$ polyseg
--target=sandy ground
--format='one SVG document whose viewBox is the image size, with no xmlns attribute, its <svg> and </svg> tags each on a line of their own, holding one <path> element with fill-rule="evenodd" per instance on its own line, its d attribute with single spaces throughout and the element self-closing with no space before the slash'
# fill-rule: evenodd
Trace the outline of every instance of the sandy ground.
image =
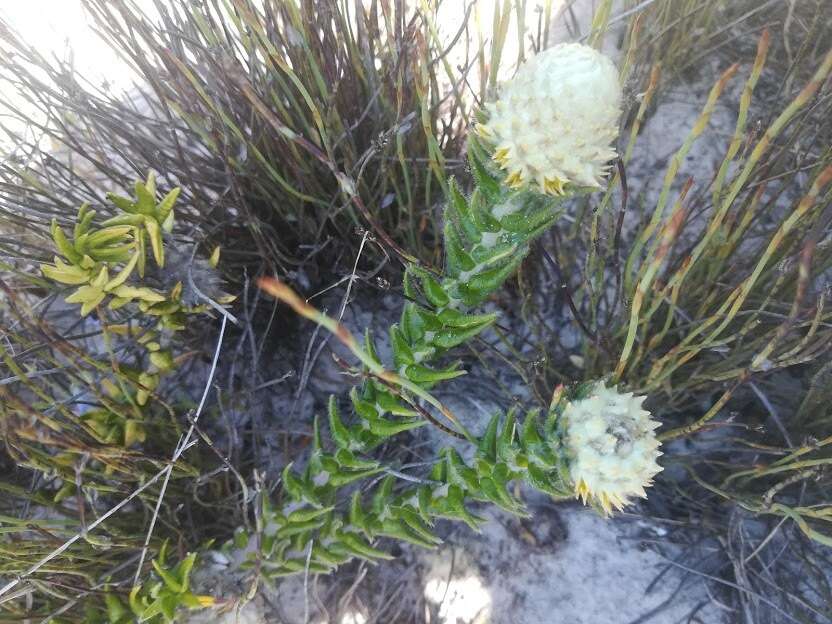
<svg viewBox="0 0 832 624">
<path fill-rule="evenodd" d="M 425 622 L 440 624 L 630 624 L 640 623 L 674 624 L 688 621 L 715 624 L 729 621 L 710 601 L 701 583 L 685 583 L 668 559 L 646 546 L 647 541 L 661 539 L 664 530 L 635 520 L 606 520 L 580 507 L 559 505 L 556 512 L 550 509 L 523 523 L 504 514 L 485 512 L 488 519 L 480 535 L 464 528 L 454 532 L 440 549 L 402 555 L 413 559 L 412 573 L 421 584 Z M 358 598 L 347 602 L 339 614 L 324 615 L 316 608 L 314 598 L 307 598 L 302 577 L 288 579 L 275 589 L 265 591 L 238 612 L 224 615 L 221 622 L 300 624 L 367 624 L 374 621 L 371 609 Z M 216 614 L 193 617 L 192 622 L 216 621 Z"/>
<path fill-rule="evenodd" d="M 558 512 L 538 514 L 525 526 L 515 520 L 493 515 L 481 535 L 461 540 L 423 558 L 430 571 L 425 593 L 427 600 L 438 605 L 439 622 L 450 624 L 476 623 L 585 624 L 649 621 L 668 624 L 685 620 L 706 598 L 701 588 L 692 587 L 674 595 L 678 583 L 664 582 L 650 585 L 669 563 L 655 552 L 647 549 L 636 535 L 644 528 L 624 523 L 605 520 L 579 507 Z M 718 614 L 710 610 L 699 614 L 707 622 L 720 622 Z M 652 611 L 656 615 L 644 620 Z"/>
</svg>

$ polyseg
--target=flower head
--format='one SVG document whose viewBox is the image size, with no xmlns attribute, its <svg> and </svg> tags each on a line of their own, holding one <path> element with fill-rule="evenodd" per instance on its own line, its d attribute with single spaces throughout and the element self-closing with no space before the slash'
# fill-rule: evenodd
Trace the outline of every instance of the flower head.
<svg viewBox="0 0 832 624">
<path fill-rule="evenodd" d="M 608 514 L 614 508 L 621 510 L 635 496 L 646 497 L 644 488 L 652 484 L 652 479 L 662 468 L 655 462 L 662 453 L 658 450 L 659 444 L 654 432 L 659 423 L 650 419 L 650 413 L 641 407 L 645 397 L 634 396 L 632 392 L 620 393 L 614 388 L 607 388 L 603 382 L 597 382 L 588 397 L 568 403 L 562 415 L 565 424 L 564 439 L 571 477 L 575 485 L 575 493 L 586 503 L 588 499 L 595 499 Z"/>
<path fill-rule="evenodd" d="M 503 86 L 498 99 L 486 105 L 487 121 L 477 126 L 478 134 L 494 144 L 493 158 L 506 173 L 506 184 L 516 188 L 529 184 L 546 194 L 562 195 L 566 185 L 599 187 L 608 170 L 608 162 L 616 157 L 616 150 L 609 145 L 617 135 L 621 103 L 621 91 L 618 72 L 611 60 L 593 48 L 580 44 L 559 44 L 538 54 L 519 68 L 515 76 Z"/>
</svg>

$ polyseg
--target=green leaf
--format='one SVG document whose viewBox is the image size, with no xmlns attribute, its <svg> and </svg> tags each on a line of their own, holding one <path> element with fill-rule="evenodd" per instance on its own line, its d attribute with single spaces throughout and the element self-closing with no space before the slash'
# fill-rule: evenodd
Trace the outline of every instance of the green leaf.
<svg viewBox="0 0 832 624">
<path fill-rule="evenodd" d="M 504 483 L 501 483 L 496 480 L 489 477 L 483 477 L 480 481 L 481 489 L 488 499 L 503 509 L 511 513 L 522 515 L 526 515 L 522 504 L 510 495 Z"/>
<path fill-rule="evenodd" d="M 411 271 L 406 268 L 403 277 L 403 291 L 405 298 L 412 300 L 416 299 L 418 294 L 413 284 L 413 275 Z"/>
<path fill-rule="evenodd" d="M 123 618 L 129 614 L 129 611 L 118 597 L 111 593 L 107 592 L 104 596 L 104 600 L 107 611 L 108 620 L 112 624 L 118 624 Z"/>
<path fill-rule="evenodd" d="M 55 503 L 59 503 L 65 499 L 71 496 L 75 495 L 77 489 L 75 484 L 66 480 L 61 487 L 55 495 L 54 494 L 53 500 Z"/>
<path fill-rule="evenodd" d="M 406 524 L 409 529 L 423 540 L 422 546 L 431 547 L 442 543 L 441 539 L 435 535 L 423 521 L 419 514 L 411 509 L 404 507 L 395 507 L 395 514 Z"/>
<path fill-rule="evenodd" d="M 312 557 L 320 561 L 329 566 L 335 567 L 340 565 L 349 561 L 349 556 L 341 552 L 334 552 L 325 548 L 319 544 L 314 544 L 312 550 Z"/>
<path fill-rule="evenodd" d="M 284 538 L 307 533 L 323 527 L 327 520 L 318 518 L 302 522 L 295 522 L 289 523 L 279 528 L 276 534 L 278 538 Z"/>
<path fill-rule="evenodd" d="M 97 248 L 89 251 L 89 253 L 92 258 L 99 262 L 106 262 L 121 263 L 129 260 L 133 246 L 131 245 L 125 245 L 123 246 L 117 246 Z"/>
<path fill-rule="evenodd" d="M 352 388 L 350 392 L 350 397 L 356 414 L 361 418 L 369 422 L 375 421 L 379 419 L 379 415 L 378 411 L 374 405 L 360 398 L 356 388 Z"/>
<path fill-rule="evenodd" d="M 56 219 L 53 218 L 51 224 L 51 235 L 58 251 L 62 255 L 75 265 L 82 259 L 82 254 L 78 252 L 68 240 L 65 235 L 62 229 L 58 224 Z"/>
<path fill-rule="evenodd" d="M 113 193 L 107 193 L 106 198 L 121 210 L 129 214 L 137 214 L 137 206 L 131 199 L 117 195 Z M 108 220 L 103 223 L 107 224 Z"/>
<path fill-rule="evenodd" d="M 167 570 L 154 559 L 151 563 L 155 571 L 162 580 L 166 587 L 176 593 L 183 592 L 184 588 L 181 582 L 171 571 Z"/>
<path fill-rule="evenodd" d="M 497 457 L 503 461 L 508 462 L 513 461 L 516 451 L 513 447 L 514 445 L 516 419 L 515 415 L 516 411 L 513 407 L 508 412 L 504 423 L 497 440 Z"/>
<path fill-rule="evenodd" d="M 176 610 L 179 605 L 179 597 L 174 595 L 170 595 L 166 596 L 162 596 L 159 600 L 163 616 L 167 624 L 173 624 L 175 621 L 175 616 Z"/>
<path fill-rule="evenodd" d="M 493 462 L 497 460 L 496 449 L 497 436 L 500 414 L 495 414 L 490 420 L 485 432 L 478 442 L 478 456 Z"/>
<path fill-rule="evenodd" d="M 140 601 L 139 596 L 142 589 L 142 585 L 137 585 L 132 588 L 128 597 L 128 603 L 133 614 L 137 616 L 140 616 L 146 606 Z"/>
<path fill-rule="evenodd" d="M 117 226 L 104 227 L 96 232 L 91 233 L 87 239 L 87 243 L 90 248 L 105 247 L 117 242 L 124 242 L 132 230 L 131 225 L 121 225 Z"/>
<path fill-rule="evenodd" d="M 218 244 L 214 248 L 208 260 L 209 264 L 212 268 L 217 268 L 220 260 L 221 248 Z"/>
<path fill-rule="evenodd" d="M 403 334 L 406 342 L 410 345 L 417 345 L 421 342 L 424 335 L 424 325 L 421 318 L 416 312 L 416 306 L 409 302 L 405 303 L 401 317 L 401 325 Z"/>
<path fill-rule="evenodd" d="M 405 376 L 410 380 L 418 384 L 430 384 L 455 378 L 466 374 L 466 370 L 456 369 L 456 364 L 446 369 L 434 369 L 418 364 L 411 364 L 405 368 Z"/>
<path fill-rule="evenodd" d="M 442 308 L 448 304 L 450 299 L 439 282 L 425 271 L 421 269 L 412 269 L 419 278 L 425 297 L 430 304 L 437 308 Z"/>
<path fill-rule="evenodd" d="M 146 433 L 144 427 L 140 421 L 133 419 L 129 419 L 125 422 L 124 429 L 124 438 L 123 442 L 125 447 L 129 448 L 135 444 L 138 444 L 144 442 L 146 438 Z"/>
<path fill-rule="evenodd" d="M 380 466 L 361 470 L 349 471 L 343 470 L 330 474 L 329 480 L 328 484 L 336 488 L 339 488 L 354 482 L 377 474 L 384 469 Z"/>
<path fill-rule="evenodd" d="M 381 361 L 378 355 L 372 338 L 372 334 L 369 329 L 365 329 L 364 343 L 366 352 L 373 361 L 377 365 L 381 366 Z"/>
<path fill-rule="evenodd" d="M 371 506 L 374 513 L 377 516 L 383 515 L 387 510 L 388 506 L 390 505 L 395 479 L 392 475 L 387 475 L 379 484 L 373 496 Z"/>
<path fill-rule="evenodd" d="M 464 494 L 462 489 L 456 485 L 450 485 L 446 497 L 439 499 L 433 499 L 432 504 L 433 504 L 435 513 L 443 517 L 461 520 L 473 529 L 479 532 L 479 527 L 484 521 L 484 519 L 475 515 L 468 511 L 464 504 Z"/>
<path fill-rule="evenodd" d="M 491 322 L 477 326 L 473 326 L 466 328 L 455 328 L 443 330 L 436 333 L 431 340 L 431 344 L 440 349 L 449 349 L 457 346 L 467 341 L 481 332 L 491 324 Z"/>
<path fill-rule="evenodd" d="M 68 303 L 82 303 L 81 315 L 85 316 L 93 309 L 104 299 L 105 295 L 102 289 L 92 286 L 82 286 L 75 291 L 64 300 Z"/>
<path fill-rule="evenodd" d="M 330 395 L 328 406 L 329 423 L 330 429 L 330 434 L 337 446 L 343 449 L 349 449 L 355 446 L 353 438 L 341 419 L 336 399 L 334 395 Z"/>
<path fill-rule="evenodd" d="M 178 576 L 185 591 L 189 590 L 189 577 L 197 558 L 197 553 L 190 553 L 175 567 L 175 572 Z"/>
<path fill-rule="evenodd" d="M 92 222 L 92 221 L 96 214 L 94 210 L 90 210 L 89 204 L 85 202 L 80 206 L 76 220 L 73 234 L 75 247 L 77 251 L 82 252 L 82 243 L 79 243 L 81 239 L 86 237 Z"/>
<path fill-rule="evenodd" d="M 440 542 L 434 541 L 438 539 L 426 530 L 427 537 L 416 531 L 400 520 L 389 518 L 383 522 L 379 532 L 380 535 L 391 537 L 425 548 L 432 549 Z"/>
<path fill-rule="evenodd" d="M 528 451 L 541 444 L 543 441 L 537 428 L 537 417 L 540 410 L 532 410 L 527 414 L 523 424 L 520 436 L 521 443 L 524 449 Z"/>
<path fill-rule="evenodd" d="M 103 290 L 105 285 L 109 279 L 108 271 L 106 266 L 102 266 L 98 274 L 90 283 L 90 285 L 96 288 Z"/>
<path fill-rule="evenodd" d="M 157 266 L 164 267 L 164 249 L 161 231 L 159 224 L 153 217 L 146 217 L 144 223 L 151 245 L 153 253 Z"/>
<path fill-rule="evenodd" d="M 264 562 L 263 567 L 264 576 L 270 579 L 284 576 L 288 576 L 304 572 L 308 569 L 310 573 L 314 574 L 321 573 L 326 573 L 330 571 L 329 567 L 323 565 L 317 562 L 311 561 L 307 567 L 305 560 L 295 559 L 287 559 L 281 561 L 280 565 L 276 565 L 269 562 Z"/>
<path fill-rule="evenodd" d="M 125 225 L 133 226 L 133 227 L 141 225 L 143 223 L 144 217 L 140 215 L 132 214 L 126 214 L 120 215 L 108 219 L 99 224 L 103 227 L 108 227 L 112 226 L 115 227 Z"/>
<path fill-rule="evenodd" d="M 161 227 L 164 232 L 168 233 L 172 232 L 174 223 L 174 218 L 175 212 L 171 210 L 162 222 L 161 220 Z"/>
<path fill-rule="evenodd" d="M 433 522 L 430 513 L 431 494 L 432 495 L 430 487 L 425 485 L 418 488 L 416 498 L 417 496 L 418 510 L 419 514 L 423 521 L 428 524 L 432 524 Z"/>
<path fill-rule="evenodd" d="M 169 215 L 173 213 L 173 208 L 177 200 L 181 190 L 179 187 L 175 187 L 165 195 L 165 196 L 156 207 L 156 213 L 160 221 L 164 221 L 168 219 Z"/>
<path fill-rule="evenodd" d="M 72 285 L 84 284 L 88 282 L 90 278 L 88 271 L 77 266 L 65 264 L 61 259 L 56 256 L 54 260 L 55 266 L 47 265 L 42 265 L 41 270 L 46 278 L 65 284 Z"/>
<path fill-rule="evenodd" d="M 140 278 L 144 278 L 146 263 L 146 237 L 145 230 L 137 227 L 134 235 L 138 258 L 137 268 Z"/>
<path fill-rule="evenodd" d="M 350 524 L 360 529 L 369 537 L 370 535 L 368 519 L 363 509 L 360 491 L 356 491 L 352 494 L 348 516 Z"/>
<path fill-rule="evenodd" d="M 203 609 L 208 607 L 214 605 L 216 601 L 213 597 L 204 595 L 198 596 L 188 592 L 180 595 L 180 604 L 192 610 L 199 609 Z"/>
<path fill-rule="evenodd" d="M 500 221 L 502 228 L 508 231 L 523 235 L 527 240 L 533 237 L 543 228 L 547 227 L 556 220 L 560 213 L 559 201 L 551 198 L 543 200 L 538 196 L 531 199 L 524 198 L 525 207 L 521 210 L 504 216 Z"/>
<path fill-rule="evenodd" d="M 375 403 L 385 412 L 393 415 L 409 417 L 417 415 L 416 411 L 407 405 L 398 397 L 386 391 L 376 391 L 375 396 Z"/>
<path fill-rule="evenodd" d="M 379 418 L 368 422 L 370 431 L 374 434 L 385 438 L 413 429 L 426 425 L 427 421 L 418 419 L 412 420 L 390 420 L 383 418 Z"/>
<path fill-rule="evenodd" d="M 528 465 L 527 479 L 532 486 L 543 492 L 553 496 L 558 496 L 558 491 L 552 481 L 552 477 L 537 466 L 531 463 Z"/>
<path fill-rule="evenodd" d="M 335 455 L 335 459 L 343 468 L 363 470 L 374 469 L 380 465 L 378 461 L 358 458 L 351 452 L 345 448 L 340 448 Z"/>
<path fill-rule="evenodd" d="M 145 184 L 139 181 L 134 184 L 134 188 L 136 196 L 136 210 L 141 214 L 150 216 L 154 214 L 154 209 L 156 205 L 155 198 L 155 187 L 152 194 Z"/>
<path fill-rule="evenodd" d="M 446 258 L 446 271 L 449 276 L 453 278 L 459 275 L 460 271 L 470 271 L 477 265 L 464 248 L 460 239 L 455 229 L 451 223 L 446 223 L 444 231 Z"/>
<path fill-rule="evenodd" d="M 356 535 L 344 532 L 339 534 L 339 540 L 346 550 L 355 556 L 369 561 L 373 561 L 379 559 L 390 560 L 395 557 L 385 552 L 372 547 Z"/>
<path fill-rule="evenodd" d="M 287 517 L 288 523 L 302 523 L 317 519 L 324 515 L 328 514 L 335 508 L 329 505 L 328 507 L 316 508 L 309 508 L 294 510 Z"/>
<path fill-rule="evenodd" d="M 145 187 L 149 195 L 153 196 L 155 199 L 156 189 L 156 179 L 154 171 L 149 171 L 145 184 Z"/>
<path fill-rule="evenodd" d="M 413 353 L 402 332 L 398 325 L 395 324 L 390 327 L 390 337 L 394 360 L 395 364 L 397 368 L 415 363 L 415 359 Z"/>
<path fill-rule="evenodd" d="M 454 449 L 449 448 L 445 450 L 446 459 L 448 468 L 447 476 L 448 484 L 457 485 L 465 490 L 476 493 L 479 489 L 479 481 L 475 470 L 465 464 L 458 452 Z"/>
<path fill-rule="evenodd" d="M 313 452 L 320 451 L 323 447 L 320 431 L 319 417 L 316 413 L 313 420 L 313 431 L 312 446 Z"/>
<path fill-rule="evenodd" d="M 131 302 L 131 298 L 112 297 L 108 304 L 108 308 L 112 310 L 116 310 Z"/>
<path fill-rule="evenodd" d="M 447 308 L 438 314 L 438 318 L 443 325 L 456 328 L 464 328 L 485 326 L 494 322 L 497 317 L 496 313 L 477 315 L 467 314 L 451 308 Z"/>
<path fill-rule="evenodd" d="M 501 223 L 493 217 L 491 211 L 494 205 L 487 201 L 484 195 L 480 192 L 474 192 L 471 197 L 469 204 L 469 211 L 471 219 L 478 231 L 482 233 L 487 232 L 494 233 L 502 231 Z"/>
<path fill-rule="evenodd" d="M 491 293 L 497 290 L 515 270 L 523 257 L 519 255 L 512 258 L 507 262 L 486 270 L 480 272 L 469 278 L 467 282 L 459 285 L 459 290 L 463 295 L 463 299 L 466 305 L 476 305 L 482 301 Z"/>
<path fill-rule="evenodd" d="M 557 466 L 557 459 L 553 451 L 540 435 L 538 428 L 538 410 L 533 410 L 526 417 L 520 437 L 521 445 L 528 454 L 531 461 L 549 471 Z"/>
<path fill-rule="evenodd" d="M 122 298 L 134 299 L 138 299 L 152 303 L 156 303 L 165 301 L 165 296 L 147 287 L 135 287 L 127 285 L 122 285 L 113 289 L 112 292 L 115 296 Z"/>
<path fill-rule="evenodd" d="M 162 603 L 160 598 L 158 598 L 152 602 L 140 613 L 139 618 L 139 622 L 145 622 L 150 620 L 162 614 Z"/>
<path fill-rule="evenodd" d="M 167 371 L 172 369 L 174 364 L 172 354 L 167 350 L 163 350 L 150 353 L 149 358 L 152 364 L 161 371 Z"/>
<path fill-rule="evenodd" d="M 448 183 L 448 208 L 453 211 L 454 216 L 458 218 L 468 218 L 469 214 L 469 206 L 467 200 L 460 191 L 458 184 L 455 178 L 451 177 Z"/>
<path fill-rule="evenodd" d="M 467 203 L 462 196 L 457 193 L 452 195 L 451 201 L 446 204 L 445 211 L 445 215 L 446 226 L 450 226 L 460 236 L 460 241 L 465 240 L 472 244 L 477 242 L 481 239 L 481 234 L 471 219 L 470 211 Z"/>
<path fill-rule="evenodd" d="M 133 253 L 129 261 L 119 272 L 114 278 L 105 284 L 104 289 L 109 292 L 125 283 L 132 273 L 135 268 L 138 261 L 138 254 Z"/>
<path fill-rule="evenodd" d="M 477 187 L 485 194 L 492 204 L 494 199 L 500 196 L 502 191 L 502 187 L 497 179 L 489 173 L 486 167 L 483 163 L 488 159 L 478 140 L 469 141 L 468 156 L 472 174 Z"/>
<path fill-rule="evenodd" d="M 301 483 L 291 470 L 293 462 L 288 463 L 282 472 L 282 480 L 284 488 L 294 500 L 298 501 L 303 499 L 303 487 Z"/>
<path fill-rule="evenodd" d="M 437 482 L 446 482 L 447 469 L 445 461 L 436 461 L 432 467 L 429 476 L 430 480 Z"/>
</svg>

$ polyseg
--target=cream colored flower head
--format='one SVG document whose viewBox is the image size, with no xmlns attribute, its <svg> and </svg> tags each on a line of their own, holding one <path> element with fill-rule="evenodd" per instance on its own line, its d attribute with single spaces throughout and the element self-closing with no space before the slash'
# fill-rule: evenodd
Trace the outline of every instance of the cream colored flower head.
<svg viewBox="0 0 832 624">
<path fill-rule="evenodd" d="M 611 143 L 617 136 L 622 97 L 617 69 L 609 58 L 589 46 L 571 43 L 557 45 L 538 54 L 520 67 L 515 76 L 503 86 L 498 99 L 486 105 L 487 121 L 477 126 L 477 133 L 494 145 L 493 159 L 507 172 L 507 184 L 515 189 L 529 184 L 544 193 L 561 195 L 567 185 L 582 187 L 599 187 L 609 168 L 609 162 L 617 157 Z"/>
<path fill-rule="evenodd" d="M 652 484 L 652 479 L 661 469 L 656 460 L 662 454 L 658 449 L 660 444 L 653 432 L 660 424 L 650 419 L 650 413 L 641 407 L 645 397 L 634 396 L 632 392 L 620 393 L 615 388 L 607 388 L 603 382 L 597 382 L 588 397 L 569 403 L 561 416 L 565 424 L 564 437 L 570 474 L 575 485 L 575 493 L 586 503 L 588 499 L 595 499 L 608 515 L 614 508 L 621 510 L 635 496 L 646 497 L 645 488 Z"/>
</svg>

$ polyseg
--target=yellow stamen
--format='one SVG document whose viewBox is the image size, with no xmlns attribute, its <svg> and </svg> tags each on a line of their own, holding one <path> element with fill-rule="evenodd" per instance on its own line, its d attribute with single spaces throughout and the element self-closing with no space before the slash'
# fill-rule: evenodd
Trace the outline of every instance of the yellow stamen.
<svg viewBox="0 0 832 624">
<path fill-rule="evenodd" d="M 610 497 L 603 491 L 597 498 L 604 512 L 607 516 L 611 515 L 612 511 L 611 502 Z"/>
<path fill-rule="evenodd" d="M 564 187 L 567 182 L 555 177 L 553 178 L 545 178 L 544 181 L 543 188 L 544 192 L 559 196 L 564 194 Z"/>
<path fill-rule="evenodd" d="M 506 179 L 506 183 L 510 188 L 514 189 L 519 188 L 523 183 L 523 179 L 521 171 L 513 171 Z"/>
<path fill-rule="evenodd" d="M 494 153 L 493 158 L 503 169 L 507 166 L 509 159 L 509 148 L 498 148 Z"/>
<path fill-rule="evenodd" d="M 583 504 L 586 504 L 587 498 L 589 494 L 589 488 L 585 481 L 581 480 L 576 484 L 575 490 L 576 494 L 576 498 L 581 497 Z"/>
</svg>

